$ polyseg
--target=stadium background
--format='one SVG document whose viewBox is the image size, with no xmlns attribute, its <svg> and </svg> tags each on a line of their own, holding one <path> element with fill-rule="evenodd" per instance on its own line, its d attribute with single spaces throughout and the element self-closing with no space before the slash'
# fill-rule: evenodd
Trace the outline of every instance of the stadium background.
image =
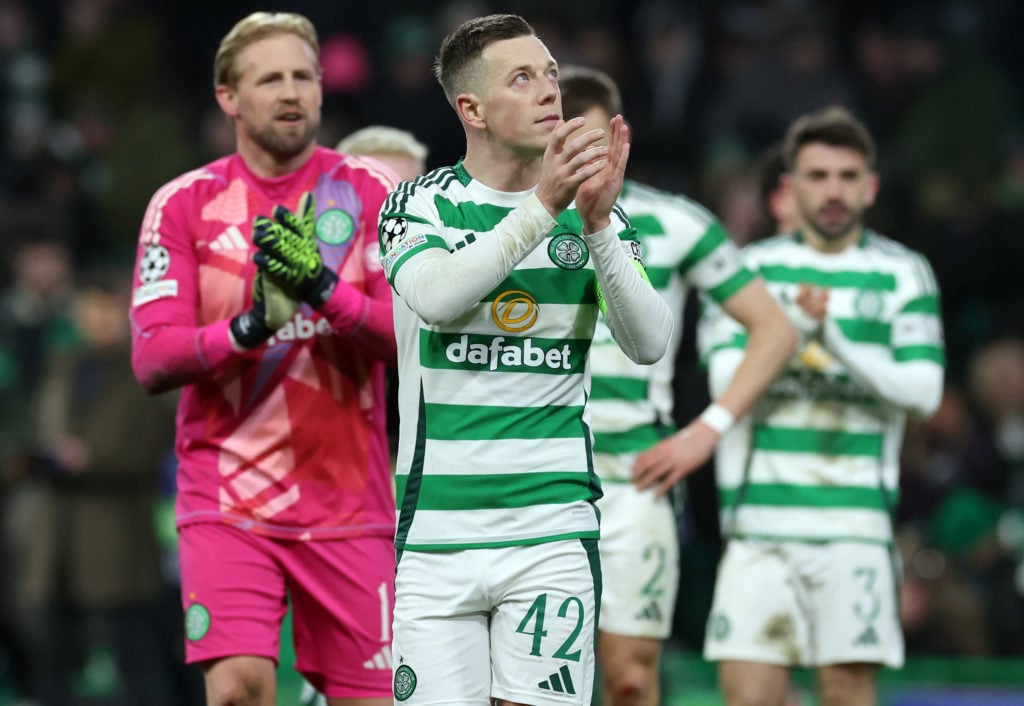
<svg viewBox="0 0 1024 706">
<path fill-rule="evenodd" d="M 449 165 L 460 156 L 464 137 L 429 70 L 440 37 L 465 17 L 512 10 L 529 18 L 558 61 L 596 66 L 618 79 L 635 136 L 629 172 L 634 179 L 694 197 L 716 212 L 739 243 L 768 234 L 753 166 L 796 115 L 829 103 L 844 103 L 864 119 L 879 141 L 882 190 L 869 225 L 927 254 L 941 283 L 949 358 L 948 391 L 936 419 L 909 429 L 898 524 L 907 577 L 902 601 L 911 662 L 903 672 L 882 674 L 884 703 L 903 706 L 1024 703 L 1024 147 L 1024 5 L 1014 0 L 815 2 L 808 0 L 572 0 L 501 3 L 472 0 L 361 3 L 313 0 L 263 4 L 190 0 L 0 0 L 0 251 L 0 295 L 6 303 L 18 295 L 22 251 L 44 242 L 66 260 L 68 276 L 50 285 L 48 318 L 21 329 L 4 321 L 0 343 L 0 408 L 4 456 L 18 450 L 29 402 L 36 397 L 46 354 L 75 340 L 74 330 L 59 327 L 75 295 L 69 283 L 100 271 L 129 273 L 139 221 L 149 197 L 165 180 L 232 150 L 232 134 L 212 99 L 211 64 L 219 39 L 242 15 L 257 9 L 294 10 L 310 16 L 321 34 L 325 100 L 321 143 L 331 145 L 352 129 L 378 122 L 410 130 L 431 148 L 429 166 Z M 716 704 L 713 670 L 697 658 L 719 549 L 711 473 L 694 476 L 681 533 L 685 544 L 679 608 L 666 666 L 667 703 Z M 0 554 L 0 602 L 8 612 L 23 599 L 18 567 L 34 536 L 24 497 L 53 491 L 46 472 L 5 463 L 0 480 L 5 553 Z M 81 636 L 90 616 L 69 609 L 58 595 L 42 620 L 56 620 L 79 647 L 70 665 L 81 703 L 113 703 L 119 677 L 102 645 Z M 157 494 L 156 530 L 164 542 L 164 591 L 147 599 L 168 645 L 175 640 L 173 530 L 167 526 L 173 465 L 162 452 L 137 472 Z M 692 349 L 685 346 L 679 360 L 678 417 L 687 420 L 706 400 Z M 0 705 L 10 702 L 17 676 L 6 638 L 0 641 Z M 289 704 L 297 686 L 284 659 L 281 704 Z M 810 703 L 810 675 L 800 674 L 802 703 Z M 188 703 L 187 688 L 172 703 Z M 168 666 L 171 681 L 185 678 Z"/>
</svg>

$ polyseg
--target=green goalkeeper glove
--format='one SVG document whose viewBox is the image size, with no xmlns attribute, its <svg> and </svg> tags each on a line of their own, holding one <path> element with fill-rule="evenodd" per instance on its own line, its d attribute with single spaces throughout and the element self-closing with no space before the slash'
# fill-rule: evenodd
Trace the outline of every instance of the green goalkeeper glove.
<svg viewBox="0 0 1024 706">
<path fill-rule="evenodd" d="M 231 319 L 230 324 L 231 334 L 236 343 L 245 348 L 251 349 L 267 340 L 279 329 L 292 319 L 299 307 L 299 302 L 290 296 L 269 277 L 260 270 L 253 280 L 252 293 L 253 305 L 251 309 Z"/>
<path fill-rule="evenodd" d="M 300 199 L 297 214 L 282 206 L 275 207 L 273 220 L 261 215 L 254 219 L 253 243 L 260 249 L 254 256 L 254 261 L 261 270 L 269 274 L 293 293 L 299 299 L 316 309 L 326 302 L 337 285 L 338 276 L 323 264 L 315 233 L 315 206 L 312 194 L 307 192 Z"/>
</svg>

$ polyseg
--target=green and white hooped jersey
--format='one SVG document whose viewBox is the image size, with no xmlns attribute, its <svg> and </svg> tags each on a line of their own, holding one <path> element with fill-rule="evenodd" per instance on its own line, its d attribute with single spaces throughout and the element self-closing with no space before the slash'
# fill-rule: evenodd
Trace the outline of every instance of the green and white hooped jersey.
<svg viewBox="0 0 1024 706">
<path fill-rule="evenodd" d="M 396 473 L 398 511 L 397 548 L 422 551 L 532 544 L 571 538 L 598 538 L 598 516 L 594 501 L 602 494 L 593 467 L 587 394 L 589 385 L 588 355 L 598 314 L 595 274 L 577 212 L 571 207 L 558 218 L 558 225 L 482 300 L 449 324 L 428 325 L 395 293 L 394 317 L 398 349 L 400 433 Z M 533 192 L 500 193 L 472 179 L 460 163 L 401 184 L 387 199 L 381 213 L 382 262 L 389 282 L 417 256 L 438 247 L 453 252 L 480 241 Z M 638 250 L 632 230 L 622 210 L 612 211 L 619 227 L 620 237 Z"/>
<path fill-rule="evenodd" d="M 693 286 L 707 293 L 716 302 L 723 302 L 752 280 L 754 275 L 742 264 L 740 254 L 715 216 L 691 199 L 658 190 L 627 180 L 619 201 L 639 236 L 649 280 L 671 309 L 681 315 L 689 287 Z M 632 455 L 653 446 L 672 425 L 673 390 L 672 381 L 682 327 L 677 325 L 667 351 L 659 362 L 648 366 L 636 364 L 625 355 L 614 341 L 602 317 L 598 323 L 591 352 L 592 392 L 592 424 L 595 436 L 595 464 L 602 481 L 625 482 L 631 480 Z"/>
<path fill-rule="evenodd" d="M 891 515 L 898 501 L 899 460 L 906 412 L 882 400 L 850 376 L 846 367 L 818 341 L 809 341 L 794 357 L 750 413 L 723 437 L 718 447 L 716 469 L 723 531 L 732 537 L 803 541 L 851 540 L 887 543 L 892 540 Z M 824 255 L 807 246 L 799 233 L 778 236 L 749 245 L 742 253 L 748 266 L 764 278 L 769 289 L 783 303 L 794 300 L 800 283 L 829 288 L 829 314 L 848 343 L 867 352 L 882 349 L 894 364 L 915 361 L 944 368 L 945 358 L 938 288 L 931 267 L 922 255 L 867 229 L 858 244 L 837 255 Z M 745 330 L 716 307 L 709 306 L 702 320 L 700 334 L 701 351 L 705 356 L 727 355 L 746 346 Z"/>
</svg>

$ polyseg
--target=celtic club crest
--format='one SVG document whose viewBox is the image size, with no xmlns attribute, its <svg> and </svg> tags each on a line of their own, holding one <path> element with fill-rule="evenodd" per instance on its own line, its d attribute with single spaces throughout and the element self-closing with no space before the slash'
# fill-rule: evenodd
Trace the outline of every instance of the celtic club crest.
<svg viewBox="0 0 1024 706">
<path fill-rule="evenodd" d="M 412 695 L 415 690 L 417 683 L 417 678 L 415 672 L 407 665 L 402 664 L 395 671 L 393 685 L 394 696 L 397 701 L 405 701 Z"/>
<path fill-rule="evenodd" d="M 552 237 L 548 247 L 548 255 L 552 262 L 562 269 L 575 270 L 583 268 L 589 260 L 589 250 L 581 236 L 571 232 L 564 232 Z"/>
<path fill-rule="evenodd" d="M 351 215 L 341 209 L 331 209 L 321 214 L 316 223 L 316 234 L 318 239 L 328 245 L 339 245 L 349 240 L 352 236 L 354 229 L 354 223 Z"/>
</svg>

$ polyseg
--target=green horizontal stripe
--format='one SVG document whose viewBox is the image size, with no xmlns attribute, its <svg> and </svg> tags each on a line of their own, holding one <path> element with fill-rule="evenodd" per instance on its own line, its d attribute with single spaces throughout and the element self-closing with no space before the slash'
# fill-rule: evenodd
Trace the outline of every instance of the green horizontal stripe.
<svg viewBox="0 0 1024 706">
<path fill-rule="evenodd" d="M 554 230 L 553 233 L 561 232 L 564 230 L 569 230 L 576 234 L 582 234 L 582 220 L 577 210 L 575 208 L 571 209 L 566 209 L 556 218 L 556 222 L 563 228 Z"/>
<path fill-rule="evenodd" d="M 579 374 L 583 372 L 591 341 L 587 339 L 553 339 L 527 336 L 447 333 L 420 328 L 420 364 L 427 368 L 440 369 L 500 372 L 521 372 L 562 375 Z"/>
<path fill-rule="evenodd" d="M 643 451 L 651 447 L 675 431 L 673 427 L 657 426 L 649 424 L 620 432 L 595 432 L 594 453 L 613 454 L 633 453 Z"/>
<path fill-rule="evenodd" d="M 649 384 L 646 379 L 610 376 L 599 376 L 595 375 L 592 379 L 591 396 L 592 400 L 623 400 L 630 401 L 647 400 Z"/>
<path fill-rule="evenodd" d="M 655 289 L 662 290 L 667 288 L 675 269 L 664 267 L 647 265 L 646 269 L 648 276 L 650 282 Z"/>
<path fill-rule="evenodd" d="M 864 509 L 888 512 L 885 499 L 878 488 L 847 486 L 813 486 L 796 484 L 772 483 L 770 484 L 750 484 L 741 488 L 731 488 L 719 489 L 720 506 L 724 508 L 732 508 L 742 495 L 742 505 L 788 507 Z M 891 495 L 893 506 L 898 502 L 898 493 L 894 491 Z"/>
<path fill-rule="evenodd" d="M 430 403 L 425 405 L 426 433 L 427 439 L 488 441 L 530 439 L 584 438 L 584 426 L 582 420 L 583 407 L 550 405 L 541 407 L 517 407 L 482 405 L 461 405 Z"/>
<path fill-rule="evenodd" d="M 896 277 L 890 273 L 849 271 L 824 271 L 808 267 L 792 267 L 781 265 L 765 265 L 760 268 L 760 273 L 768 282 L 801 283 L 815 286 L 831 288 L 851 288 L 896 291 Z"/>
<path fill-rule="evenodd" d="M 750 270 L 743 268 L 725 281 L 710 289 L 708 293 L 714 301 L 721 303 L 726 301 L 754 279 L 754 275 Z"/>
<path fill-rule="evenodd" d="M 502 293 L 512 290 L 524 291 L 534 298 L 540 304 L 553 304 L 592 305 L 596 304 L 595 275 L 593 269 L 566 270 L 552 268 L 515 270 L 481 300 L 489 302 L 496 300 Z"/>
<path fill-rule="evenodd" d="M 697 264 L 729 238 L 719 222 L 715 221 L 709 227 L 679 265 L 679 271 L 684 274 Z"/>
<path fill-rule="evenodd" d="M 486 232 L 491 230 L 513 210 L 513 208 L 478 203 L 467 201 L 456 203 L 438 194 L 434 196 L 435 207 L 442 222 L 446 225 L 453 228 L 470 230 L 476 232 Z"/>
<path fill-rule="evenodd" d="M 886 547 L 891 546 L 891 541 L 848 535 L 829 535 L 813 536 L 791 535 L 780 535 L 760 533 L 732 532 L 728 538 L 755 541 L 776 541 L 797 542 L 809 544 L 826 544 L 844 542 L 866 544 Z"/>
<path fill-rule="evenodd" d="M 844 319 L 836 318 L 836 323 L 846 338 L 852 342 L 888 345 L 891 339 L 891 324 L 884 322 L 867 319 Z"/>
<path fill-rule="evenodd" d="M 881 458 L 883 435 L 878 433 L 861 433 L 801 428 L 789 428 L 758 426 L 754 428 L 754 438 L 753 442 L 755 450 L 819 454 L 833 456 L 863 456 L 875 458 Z"/>
<path fill-rule="evenodd" d="M 916 313 L 931 314 L 937 316 L 941 315 L 941 309 L 939 297 L 935 295 L 925 295 L 912 300 L 906 303 L 902 309 L 902 313 Z"/>
<path fill-rule="evenodd" d="M 630 220 L 632 225 L 640 236 L 653 236 L 664 235 L 666 232 L 662 223 L 656 216 L 649 214 L 634 215 L 630 214 Z"/>
<path fill-rule="evenodd" d="M 536 505 L 561 504 L 594 499 L 589 473 L 552 472 L 545 473 L 488 474 L 470 475 L 423 475 L 417 500 L 417 510 L 459 510 L 524 508 Z M 403 497 L 407 475 L 396 476 L 397 497 Z"/>
<path fill-rule="evenodd" d="M 411 249 L 400 257 L 392 266 L 390 272 L 390 278 L 389 282 L 393 284 L 398 271 L 410 257 L 431 248 L 442 248 L 447 251 L 448 247 L 444 240 L 440 236 L 434 235 L 428 235 L 426 243 Z"/>
<path fill-rule="evenodd" d="M 907 346 L 894 349 L 893 354 L 893 358 L 898 362 L 906 362 L 916 360 L 927 360 L 944 366 L 946 363 L 946 358 L 944 350 L 940 346 L 920 345 L 914 346 Z"/>
<path fill-rule="evenodd" d="M 403 549 L 410 551 L 450 551 L 466 549 L 500 548 L 514 546 L 529 546 L 571 539 L 599 539 L 599 530 L 591 530 L 566 533 L 535 538 L 500 541 L 468 542 L 463 541 L 448 543 L 421 544 L 407 543 Z"/>
</svg>

